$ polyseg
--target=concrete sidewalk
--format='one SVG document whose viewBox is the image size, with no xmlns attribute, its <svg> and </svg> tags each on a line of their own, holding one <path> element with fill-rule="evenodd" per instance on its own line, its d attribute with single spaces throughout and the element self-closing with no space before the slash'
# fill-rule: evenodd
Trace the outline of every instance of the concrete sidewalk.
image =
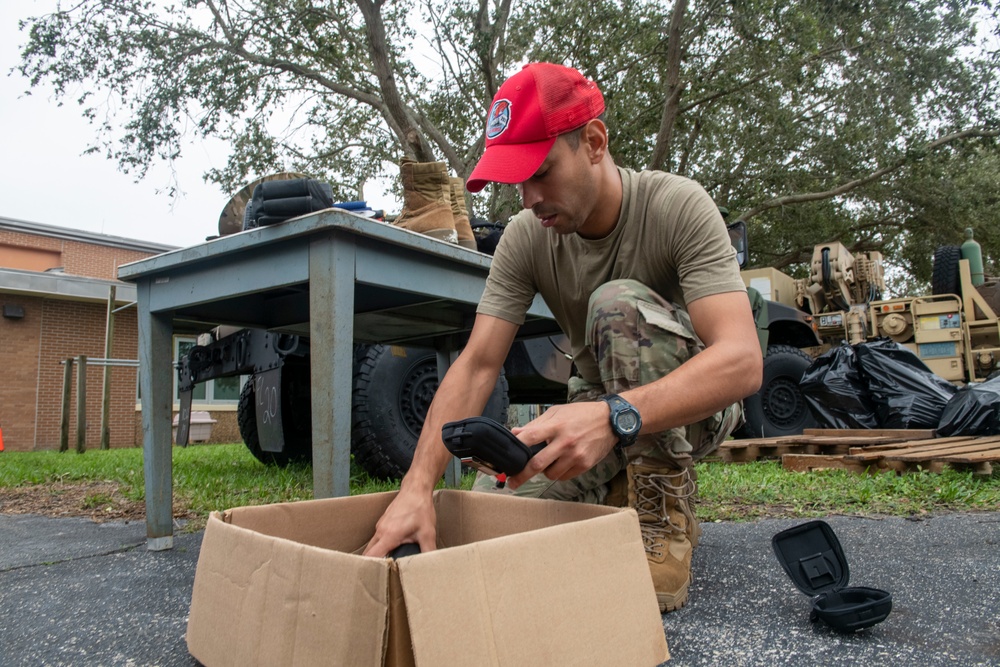
<svg viewBox="0 0 1000 667">
<path fill-rule="evenodd" d="M 803 521 L 789 520 L 707 524 L 694 561 L 695 578 L 688 607 L 664 616 L 664 627 L 672 655 L 671 666 L 861 665 L 1000 665 L 1000 513 L 947 515 L 920 520 L 835 517 L 827 519 L 837 534 L 851 566 L 851 585 L 886 589 L 893 593 L 894 609 L 885 622 L 852 635 L 839 635 L 821 624 L 809 623 L 809 598 L 796 590 L 776 561 L 769 542 L 773 534 Z M 184 635 L 201 534 L 179 534 L 172 551 L 150 552 L 145 549 L 145 526 L 141 523 L 94 524 L 88 520 L 0 515 L 0 665 L 198 665 L 187 653 Z"/>
</svg>

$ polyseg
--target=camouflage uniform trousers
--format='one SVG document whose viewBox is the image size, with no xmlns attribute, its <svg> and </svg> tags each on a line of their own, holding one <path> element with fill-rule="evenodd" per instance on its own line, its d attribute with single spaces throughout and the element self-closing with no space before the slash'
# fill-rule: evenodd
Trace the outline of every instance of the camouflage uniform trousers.
<svg viewBox="0 0 1000 667">
<path fill-rule="evenodd" d="M 569 380 L 568 402 L 593 401 L 608 393 L 621 393 L 629 389 L 651 383 L 665 376 L 705 348 L 695 334 L 688 312 L 670 303 L 641 283 L 633 280 L 615 280 L 602 285 L 590 297 L 587 325 L 590 345 L 598 364 L 602 386 L 591 384 L 576 375 Z M 742 421 L 742 404 L 736 403 L 695 424 L 641 436 L 621 453 L 617 447 L 590 470 L 570 480 L 553 482 L 539 473 L 515 491 L 505 488 L 503 492 L 526 497 L 536 497 L 601 504 L 607 496 L 610 481 L 630 463 L 679 470 L 692 467 L 694 462 L 713 452 Z M 498 492 L 495 478 L 480 473 L 474 484 L 473 490 Z"/>
</svg>

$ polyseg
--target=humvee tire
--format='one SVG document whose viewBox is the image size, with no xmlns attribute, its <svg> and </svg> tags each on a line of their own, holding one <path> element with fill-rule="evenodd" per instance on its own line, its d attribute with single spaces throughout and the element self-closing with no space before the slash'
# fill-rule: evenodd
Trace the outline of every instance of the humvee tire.
<svg viewBox="0 0 1000 667">
<path fill-rule="evenodd" d="M 423 348 L 405 348 L 397 346 L 374 345 L 358 347 L 352 401 L 352 451 L 355 461 L 374 477 L 390 479 L 402 477 L 409 468 L 429 405 L 438 387 L 437 358 L 434 350 Z M 501 374 L 483 414 L 502 423 L 506 423 L 509 401 L 505 376 Z"/>
<path fill-rule="evenodd" d="M 818 425 L 810 410 L 798 383 L 806 369 L 811 365 L 812 359 L 808 354 L 795 347 L 787 345 L 770 345 L 763 362 L 763 381 L 759 391 L 743 400 L 746 423 L 737 431 L 739 437 L 750 438 L 772 437 L 802 434 L 804 428 L 812 428 Z"/>
<path fill-rule="evenodd" d="M 288 359 L 282 367 L 281 382 L 281 403 L 282 427 L 285 443 L 284 451 L 276 453 L 264 451 L 260 448 L 255 407 L 254 376 L 250 377 L 241 390 L 237 410 L 237 423 L 241 437 L 251 454 L 261 462 L 268 465 L 286 466 L 294 462 L 310 462 L 312 456 L 310 387 L 308 359 Z"/>
<path fill-rule="evenodd" d="M 950 294 L 961 295 L 959 268 L 961 256 L 961 248 L 957 246 L 939 246 L 934 253 L 932 275 L 932 295 Z"/>
<path fill-rule="evenodd" d="M 378 345 L 355 345 L 351 447 L 355 461 L 371 476 L 388 479 L 400 478 L 408 470 L 429 405 L 438 386 L 436 353 L 431 349 Z M 294 462 L 310 462 L 312 454 L 310 378 L 308 357 L 287 359 L 282 369 L 281 395 L 282 425 L 285 443 L 284 451 L 277 453 L 263 451 L 259 445 L 252 375 L 242 389 L 237 410 L 237 419 L 241 436 L 252 455 L 264 464 L 284 466 Z M 502 372 L 483 414 L 502 423 L 506 422 L 509 405 L 508 384 Z"/>
</svg>

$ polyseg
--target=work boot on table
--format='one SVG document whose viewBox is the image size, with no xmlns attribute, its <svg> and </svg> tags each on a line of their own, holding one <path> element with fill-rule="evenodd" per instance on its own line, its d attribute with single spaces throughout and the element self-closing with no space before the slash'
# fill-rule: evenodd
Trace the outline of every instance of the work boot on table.
<svg viewBox="0 0 1000 667">
<path fill-rule="evenodd" d="M 393 223 L 396 226 L 452 243 L 458 243 L 458 238 L 451 206 L 451 186 L 446 164 L 441 162 L 418 163 L 404 158 L 400 167 L 401 179 L 403 190 L 404 208 Z"/>
<path fill-rule="evenodd" d="M 464 195 L 464 180 L 458 177 L 450 177 L 450 186 L 451 207 L 459 245 L 477 251 L 477 243 L 471 227 Z"/>
<path fill-rule="evenodd" d="M 691 575 L 691 555 L 700 530 L 691 510 L 690 501 L 696 490 L 690 468 L 677 469 L 631 464 L 627 466 L 628 488 L 628 504 L 637 511 L 643 542 L 661 613 L 680 609 L 687 601 Z"/>
</svg>

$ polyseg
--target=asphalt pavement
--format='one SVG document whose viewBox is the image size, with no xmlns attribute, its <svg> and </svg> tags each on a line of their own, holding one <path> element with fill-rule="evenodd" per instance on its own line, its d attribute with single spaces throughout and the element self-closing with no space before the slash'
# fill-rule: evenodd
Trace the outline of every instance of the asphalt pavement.
<svg viewBox="0 0 1000 667">
<path fill-rule="evenodd" d="M 850 565 L 850 585 L 885 589 L 893 594 L 893 610 L 884 622 L 853 634 L 841 634 L 809 620 L 810 599 L 796 589 L 777 562 L 769 543 L 774 534 L 803 521 L 787 520 L 707 524 L 693 562 L 694 578 L 689 605 L 662 618 L 672 657 L 669 666 L 863 665 L 952 666 L 1000 665 L 1000 513 L 944 515 L 919 519 L 832 517 L 826 519 L 837 534 Z M 86 519 L 0 515 L 0 665 L 197 666 L 187 651 L 184 636 L 201 534 L 176 534 L 172 551 L 147 552 L 144 523 L 94 523 Z"/>
</svg>

